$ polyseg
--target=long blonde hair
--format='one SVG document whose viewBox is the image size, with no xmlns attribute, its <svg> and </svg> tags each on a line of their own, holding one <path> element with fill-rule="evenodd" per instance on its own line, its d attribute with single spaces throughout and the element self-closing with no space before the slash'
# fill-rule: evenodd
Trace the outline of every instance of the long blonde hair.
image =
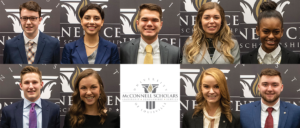
<svg viewBox="0 0 300 128">
<path fill-rule="evenodd" d="M 216 68 L 210 68 L 203 71 L 197 81 L 197 83 L 196 85 L 199 92 L 197 93 L 196 100 L 197 105 L 195 106 L 193 116 L 197 115 L 200 111 L 202 111 L 205 106 L 206 108 L 207 102 L 203 95 L 201 85 L 202 87 L 202 81 L 204 77 L 205 76 L 209 75 L 215 78 L 219 87 L 220 92 L 221 96 L 220 101 L 221 113 L 225 114 L 226 118 L 231 122 L 232 122 L 232 116 L 230 108 L 230 97 L 229 93 L 225 76 L 223 72 Z"/>
<path fill-rule="evenodd" d="M 228 59 L 230 63 L 234 63 L 234 59 L 231 54 L 231 50 L 234 46 L 234 42 L 232 40 L 232 34 L 230 29 L 226 22 L 225 15 L 223 8 L 218 4 L 214 2 L 209 2 L 202 5 L 198 12 L 196 20 L 196 23 L 193 28 L 194 31 L 192 37 L 192 42 L 188 44 L 185 46 L 185 50 L 184 52 L 186 56 L 189 63 L 194 63 L 195 59 L 193 58 L 198 54 L 199 54 L 201 48 L 204 48 L 203 55 L 200 61 L 203 59 L 206 52 L 207 48 L 209 45 L 207 40 L 206 39 L 205 35 L 205 31 L 203 30 L 201 20 L 203 15 L 206 10 L 214 9 L 218 10 L 221 16 L 222 24 L 219 31 L 214 35 L 213 40 L 212 42 L 217 51 L 224 54 L 224 56 Z M 216 47 L 218 42 L 219 41 L 221 42 L 221 46 L 220 48 Z M 191 39 L 188 38 L 186 42 L 187 42 Z"/>
</svg>

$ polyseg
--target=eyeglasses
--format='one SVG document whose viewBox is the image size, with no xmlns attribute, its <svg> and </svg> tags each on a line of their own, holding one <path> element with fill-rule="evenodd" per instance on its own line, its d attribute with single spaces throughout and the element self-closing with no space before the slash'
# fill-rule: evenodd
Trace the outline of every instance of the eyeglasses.
<svg viewBox="0 0 300 128">
<path fill-rule="evenodd" d="M 40 17 L 26 17 L 24 16 L 25 17 L 20 17 L 21 20 L 25 22 L 29 21 L 27 20 L 29 19 L 31 21 L 35 21 L 38 20 L 36 19 Z"/>
</svg>

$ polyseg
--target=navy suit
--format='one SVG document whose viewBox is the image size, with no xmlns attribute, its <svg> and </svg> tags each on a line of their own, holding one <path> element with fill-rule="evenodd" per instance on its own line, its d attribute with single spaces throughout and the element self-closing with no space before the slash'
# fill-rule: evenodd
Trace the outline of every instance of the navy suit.
<svg viewBox="0 0 300 128">
<path fill-rule="evenodd" d="M 84 39 L 82 36 L 81 38 L 73 42 L 66 44 L 64 47 L 62 55 L 61 64 L 89 64 L 84 43 Z M 99 36 L 99 43 L 97 51 L 96 59 L 94 64 L 118 64 L 120 63 L 118 50 L 117 45 L 105 40 Z"/>
<path fill-rule="evenodd" d="M 261 101 L 257 101 L 255 102 L 243 105 L 240 108 L 240 119 L 241 127 L 244 128 L 261 128 Z M 278 128 L 300 128 L 300 107 L 289 103 L 283 102 L 285 101 L 280 101 L 280 106 L 279 123 Z"/>
<path fill-rule="evenodd" d="M 38 41 L 37 50 L 35 54 L 35 58 L 33 64 L 59 64 L 60 56 L 59 42 L 58 39 L 52 37 L 47 35 L 40 32 L 39 35 Z M 26 54 L 24 38 L 23 33 L 22 33 L 11 39 L 6 41 L 4 51 L 3 63 L 6 64 L 28 64 L 27 56 Z"/>
<path fill-rule="evenodd" d="M 17 102 L 16 102 L 2 109 L 1 128 L 23 128 L 23 110 L 24 100 L 22 100 Z M 59 106 L 49 101 L 41 99 L 42 109 L 42 128 L 59 128 L 60 126 L 60 111 Z"/>
</svg>

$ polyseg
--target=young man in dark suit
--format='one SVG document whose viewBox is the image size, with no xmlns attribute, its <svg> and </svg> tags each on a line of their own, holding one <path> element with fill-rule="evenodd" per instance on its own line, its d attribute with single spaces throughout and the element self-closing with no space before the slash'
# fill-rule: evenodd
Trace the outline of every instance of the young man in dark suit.
<svg viewBox="0 0 300 128">
<path fill-rule="evenodd" d="M 180 63 L 180 51 L 178 47 L 173 46 L 158 39 L 158 34 L 163 24 L 162 17 L 162 11 L 161 7 L 155 4 L 142 4 L 139 8 L 138 20 L 136 21 L 138 29 L 141 34 L 141 38 L 134 39 L 128 42 L 122 43 L 120 47 L 120 62 L 123 64 L 175 64 Z"/>
<path fill-rule="evenodd" d="M 300 107 L 280 100 L 280 94 L 283 90 L 283 86 L 281 78 L 280 72 L 273 69 L 265 69 L 261 71 L 260 80 L 258 86 L 261 96 L 261 101 L 258 101 L 243 105 L 240 108 L 240 122 L 242 128 L 300 128 Z"/>
<path fill-rule="evenodd" d="M 21 72 L 21 78 L 20 87 L 24 93 L 24 99 L 7 106 L 2 109 L 1 128 L 56 128 L 60 128 L 60 111 L 59 106 L 49 101 L 40 98 L 41 92 L 43 85 L 42 79 L 42 75 L 41 71 L 37 68 L 32 66 L 26 66 Z"/>
<path fill-rule="evenodd" d="M 4 64 L 58 64 L 60 60 L 59 40 L 58 40 L 43 33 L 39 31 L 38 27 L 42 19 L 41 14 L 41 7 L 37 3 L 33 1 L 28 2 L 24 3 L 19 7 L 20 13 L 20 20 L 23 31 L 24 32 L 11 39 L 6 41 L 4 51 L 4 55 L 3 60 Z"/>
</svg>

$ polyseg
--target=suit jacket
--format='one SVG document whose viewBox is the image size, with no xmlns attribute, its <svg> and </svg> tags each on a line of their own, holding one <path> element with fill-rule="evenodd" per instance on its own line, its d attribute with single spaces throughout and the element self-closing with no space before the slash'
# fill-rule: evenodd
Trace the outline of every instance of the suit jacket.
<svg viewBox="0 0 300 128">
<path fill-rule="evenodd" d="M 73 42 L 66 44 L 64 47 L 62 55 L 61 64 L 89 64 L 84 43 L 84 39 L 82 36 L 81 38 Z M 99 43 L 97 51 L 96 59 L 94 64 L 119 64 L 119 55 L 117 45 L 105 40 L 99 36 Z"/>
<path fill-rule="evenodd" d="M 195 60 L 193 64 L 230 64 L 229 60 L 221 53 L 216 50 L 215 51 L 212 59 L 211 59 L 207 49 L 204 49 L 202 46 L 200 49 L 200 52 L 194 57 L 194 61 Z M 237 41 L 238 40 L 233 40 L 234 44 L 234 46 L 231 50 L 231 53 L 234 59 L 234 62 L 232 63 L 236 64 L 240 63 L 240 52 L 239 45 Z M 185 54 L 185 48 L 183 52 L 183 55 L 182 64 L 190 64 L 187 59 L 186 55 Z M 185 45 L 186 45 L 193 42 L 192 41 L 190 38 L 186 43 Z M 220 48 L 222 44 L 219 40 L 217 46 L 219 48 Z M 205 50 L 206 50 L 206 52 L 202 60 L 203 52 Z"/>
<path fill-rule="evenodd" d="M 298 64 L 300 63 L 300 59 L 299 55 L 292 52 L 288 50 L 280 45 L 279 45 L 281 48 L 282 55 L 280 64 Z M 260 48 L 258 48 L 256 49 L 251 52 L 244 55 L 242 55 L 241 62 L 243 64 L 257 64 L 259 63 L 257 59 L 258 53 L 258 49 Z"/>
<path fill-rule="evenodd" d="M 183 119 L 182 128 L 203 128 L 204 123 L 203 122 L 203 112 L 201 111 L 196 115 L 193 118 L 192 116 L 194 112 L 194 110 L 190 111 L 189 111 L 185 113 L 184 114 Z M 232 114 L 232 120 L 231 124 L 230 121 L 226 118 L 225 114 L 221 113 L 220 121 L 219 124 L 219 128 L 238 128 L 240 127 L 240 123 L 239 116 L 237 115 Z"/>
<path fill-rule="evenodd" d="M 139 50 L 140 42 L 140 38 L 138 38 L 121 44 L 120 49 L 120 59 L 122 64 L 137 64 L 138 48 Z M 161 60 L 161 64 L 176 64 L 180 63 L 180 51 L 178 47 L 174 46 L 162 41 L 159 41 L 160 56 Z"/>
<path fill-rule="evenodd" d="M 2 109 L 1 128 L 23 128 L 23 108 L 24 100 L 22 100 L 17 102 L 16 102 Z M 42 109 L 42 128 L 59 128 L 60 126 L 60 111 L 59 106 L 49 101 L 41 99 Z"/>
<path fill-rule="evenodd" d="M 241 105 L 240 110 L 240 115 L 241 127 L 244 128 L 261 128 L 261 101 L 255 101 L 257 102 L 248 103 L 250 104 Z M 283 102 L 285 101 L 280 101 L 280 106 L 279 123 L 278 128 L 300 128 L 300 107 L 289 103 Z"/>
<path fill-rule="evenodd" d="M 33 64 L 59 64 L 60 56 L 60 47 L 58 39 L 52 37 L 47 35 L 40 32 L 39 35 L 37 49 L 35 56 L 35 58 Z M 11 39 L 6 41 L 4 51 L 3 63 L 6 64 L 28 64 L 27 56 L 26 54 L 24 38 L 23 33 L 22 33 Z"/>
</svg>

